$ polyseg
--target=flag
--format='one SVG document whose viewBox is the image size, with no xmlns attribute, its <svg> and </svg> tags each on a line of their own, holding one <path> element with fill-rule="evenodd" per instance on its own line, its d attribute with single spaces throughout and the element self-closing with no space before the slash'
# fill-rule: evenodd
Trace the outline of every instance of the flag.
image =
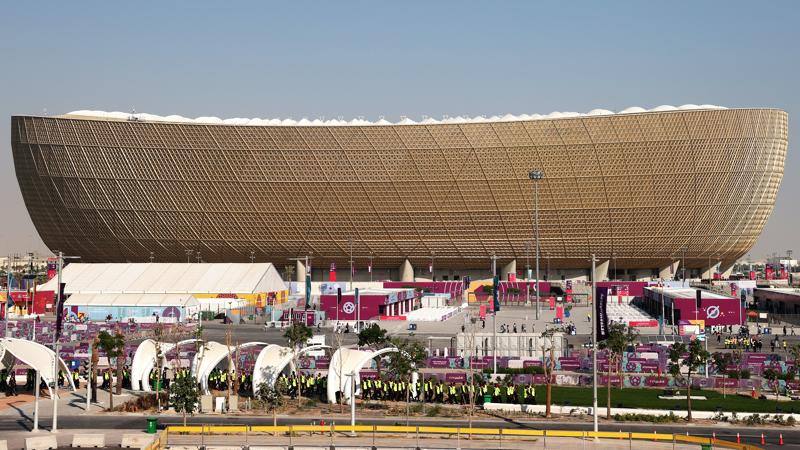
<svg viewBox="0 0 800 450">
<path fill-rule="evenodd" d="M 311 299 L 311 276 L 309 271 L 306 275 L 305 284 L 305 291 L 306 295 L 305 308 L 308 309 Z"/>
<path fill-rule="evenodd" d="M 429 273 L 433 273 L 433 263 L 431 263 L 433 262 L 429 263 Z"/>
<path fill-rule="evenodd" d="M 360 308 L 360 299 L 359 288 L 355 288 L 354 290 L 354 294 L 355 312 L 355 318 L 360 321 L 360 314 L 359 316 Z M 359 325 L 361 324 L 357 324 L 357 328 Z"/>
<path fill-rule="evenodd" d="M 492 291 L 493 297 L 493 310 L 495 313 L 500 310 L 500 305 L 498 296 L 499 284 L 499 280 L 497 275 L 496 274 L 493 278 L 493 287 Z"/>
<path fill-rule="evenodd" d="M 596 297 L 594 302 L 595 306 L 596 328 L 597 342 L 608 339 L 609 335 L 609 327 L 607 311 L 608 291 L 608 287 L 596 287 Z"/>
<path fill-rule="evenodd" d="M 55 311 L 56 317 L 56 341 L 60 338 L 62 332 L 63 320 L 63 309 L 65 297 L 65 289 L 66 283 L 62 283 L 59 284 L 56 301 L 56 307 Z"/>
<path fill-rule="evenodd" d="M 368 273 L 372 273 L 372 262 L 370 261 L 368 265 Z"/>
</svg>

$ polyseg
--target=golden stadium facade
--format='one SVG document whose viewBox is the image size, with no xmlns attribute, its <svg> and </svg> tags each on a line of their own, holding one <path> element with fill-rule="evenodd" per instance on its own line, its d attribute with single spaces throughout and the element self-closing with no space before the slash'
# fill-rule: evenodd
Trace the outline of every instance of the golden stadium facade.
<svg viewBox="0 0 800 450">
<path fill-rule="evenodd" d="M 361 268 L 372 254 L 375 267 L 399 267 L 405 260 L 426 267 L 434 254 L 437 268 L 487 268 L 491 254 L 501 259 L 525 258 L 534 234 L 532 168 L 545 173 L 538 190 L 541 252 L 554 268 L 588 268 L 590 254 L 613 260 L 618 268 L 660 268 L 682 258 L 685 249 L 687 267 L 706 268 L 710 260 L 731 263 L 751 249 L 771 213 L 783 174 L 787 143 L 787 113 L 776 109 L 706 109 L 475 123 L 341 126 L 246 126 L 82 117 L 12 117 L 11 139 L 16 173 L 25 203 L 39 234 L 49 248 L 81 256 L 84 262 L 148 261 L 184 261 L 188 251 L 199 251 L 207 262 L 263 260 L 286 264 L 289 259 L 311 254 L 318 269 L 333 261 L 346 268 L 351 246 Z"/>
</svg>

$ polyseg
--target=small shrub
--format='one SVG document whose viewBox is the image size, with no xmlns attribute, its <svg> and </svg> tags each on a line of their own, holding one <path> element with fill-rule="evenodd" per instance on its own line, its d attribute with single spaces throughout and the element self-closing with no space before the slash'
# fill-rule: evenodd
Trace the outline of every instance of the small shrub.
<svg viewBox="0 0 800 450">
<path fill-rule="evenodd" d="M 676 422 L 680 420 L 672 411 L 668 415 L 664 416 L 634 413 L 616 414 L 613 416 L 614 420 L 624 422 L 634 421 L 656 423 L 667 423 Z"/>
<path fill-rule="evenodd" d="M 435 417 L 440 415 L 441 413 L 441 406 L 437 405 L 435 405 L 427 409 L 425 416 L 430 417 Z"/>
<path fill-rule="evenodd" d="M 762 416 L 758 414 L 753 414 L 744 418 L 744 423 L 748 425 L 763 425 L 768 417 L 770 416 L 768 415 Z"/>
</svg>

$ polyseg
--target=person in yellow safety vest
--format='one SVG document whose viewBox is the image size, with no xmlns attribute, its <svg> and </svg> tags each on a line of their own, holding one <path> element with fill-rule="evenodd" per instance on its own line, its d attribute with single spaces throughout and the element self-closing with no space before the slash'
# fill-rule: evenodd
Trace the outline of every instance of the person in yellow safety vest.
<svg viewBox="0 0 800 450">
<path fill-rule="evenodd" d="M 492 399 L 495 402 L 499 401 L 500 397 L 500 387 L 496 385 L 495 384 Z"/>
<path fill-rule="evenodd" d="M 449 388 L 448 398 L 448 402 L 452 404 L 456 402 L 456 387 L 452 385 Z"/>
</svg>

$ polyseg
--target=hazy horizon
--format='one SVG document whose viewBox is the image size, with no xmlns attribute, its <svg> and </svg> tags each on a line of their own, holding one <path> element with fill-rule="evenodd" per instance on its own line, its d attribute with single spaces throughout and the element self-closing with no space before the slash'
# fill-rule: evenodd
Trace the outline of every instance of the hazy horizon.
<svg viewBox="0 0 800 450">
<path fill-rule="evenodd" d="M 795 174 L 800 170 L 800 161 L 794 154 L 795 114 L 800 108 L 797 86 L 800 4 L 789 1 L 762 3 L 730 1 L 650 3 L 642 2 L 501 3 L 411 2 L 400 3 L 345 2 L 235 3 L 176 2 L 9 4 L 0 13 L 0 57 L 6 69 L 0 73 L 0 181 L 5 219 L 0 227 L 0 254 L 46 251 L 24 207 L 13 168 L 9 131 L 11 114 L 62 114 L 75 110 L 135 111 L 163 115 L 308 119 L 364 116 L 370 120 L 430 117 L 549 113 L 553 111 L 587 112 L 598 107 L 617 112 L 631 106 L 651 108 L 661 105 L 712 104 L 728 107 L 774 107 L 789 112 L 789 146 L 782 183 L 773 213 L 751 253 L 754 259 L 792 249 L 800 252 L 800 235 L 792 228 L 800 214 L 792 199 L 800 190 Z"/>
</svg>

